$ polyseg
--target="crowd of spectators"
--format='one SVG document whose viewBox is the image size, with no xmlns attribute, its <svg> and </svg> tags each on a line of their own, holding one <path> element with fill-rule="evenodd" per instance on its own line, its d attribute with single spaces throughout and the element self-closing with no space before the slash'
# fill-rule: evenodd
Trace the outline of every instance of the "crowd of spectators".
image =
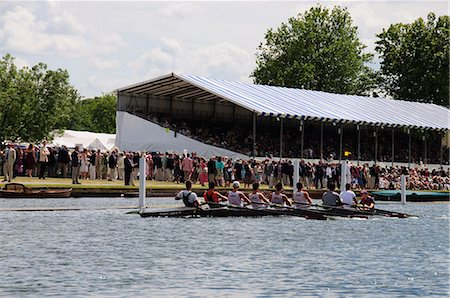
<svg viewBox="0 0 450 298">
<path fill-rule="evenodd" d="M 4 176 L 4 181 L 9 181 L 17 176 L 37 176 L 41 179 L 48 177 L 72 178 L 72 183 L 79 183 L 77 179 L 106 180 L 124 180 L 126 185 L 133 185 L 138 176 L 140 154 L 135 152 L 120 152 L 116 150 L 107 151 L 93 150 L 75 148 L 70 150 L 64 146 L 60 147 L 48 146 L 45 141 L 41 146 L 30 145 L 24 148 L 14 144 L 10 144 L 0 152 L 0 174 Z M 146 154 L 146 179 L 181 183 L 187 180 L 206 186 L 209 181 L 215 181 L 217 185 L 228 186 L 235 180 L 243 182 L 245 187 L 249 187 L 254 181 L 274 187 L 279 181 L 283 184 L 292 186 L 294 182 L 294 166 L 291 160 L 272 158 L 243 160 L 224 157 L 214 157 L 207 159 L 194 153 L 189 154 L 165 153 L 152 152 Z M 405 167 L 383 167 L 378 164 L 370 166 L 366 164 L 349 164 L 349 171 L 345 174 L 353 189 L 400 189 L 400 178 L 402 174 L 409 175 L 408 189 L 417 190 L 450 190 L 450 172 L 442 169 L 438 170 L 431 170 L 423 166 L 409 169 Z M 314 163 L 302 160 L 299 167 L 299 178 L 306 188 L 324 189 L 330 181 L 339 185 L 341 175 L 339 163 L 330 156 L 330 160 Z M 7 173 L 11 168 L 11 174 Z"/>
<path fill-rule="evenodd" d="M 178 120 L 170 117 L 156 114 L 146 114 L 135 111 L 136 115 L 164 127 L 186 136 L 200 141 L 204 143 L 244 154 L 249 156 L 253 156 L 253 134 L 250 126 L 200 121 L 194 119 L 188 120 Z M 283 136 L 284 143 L 283 156 L 293 158 L 302 156 L 307 159 L 320 159 L 320 125 L 306 124 L 304 131 L 304 139 L 303 154 L 301 154 L 301 140 L 299 128 L 285 126 Z M 256 140 L 255 144 L 256 156 L 274 157 L 279 156 L 279 128 L 275 125 L 257 128 Z M 426 161 L 424 154 L 424 142 L 417 136 L 413 136 L 411 158 L 411 163 L 440 163 L 439 143 L 436 136 L 430 136 L 428 141 Z M 324 127 L 323 150 L 322 157 L 328 157 L 339 158 L 340 142 L 338 131 L 339 126 L 327 123 Z M 377 161 L 388 162 L 392 160 L 392 133 L 390 129 L 378 131 Z M 374 131 L 361 129 L 360 148 L 360 160 L 374 160 L 375 151 L 374 146 Z M 409 158 L 408 147 L 408 136 L 397 132 L 395 138 L 395 144 L 394 161 L 399 162 L 408 162 Z M 343 151 L 349 152 L 352 160 L 357 158 L 357 146 L 356 131 L 346 131 L 343 138 Z M 443 164 L 449 164 L 449 148 L 443 148 Z"/>
</svg>

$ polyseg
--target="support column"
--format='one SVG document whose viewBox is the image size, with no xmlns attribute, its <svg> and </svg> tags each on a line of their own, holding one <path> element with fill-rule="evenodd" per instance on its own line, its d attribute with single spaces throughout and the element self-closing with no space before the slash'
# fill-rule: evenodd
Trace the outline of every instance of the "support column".
<svg viewBox="0 0 450 298">
<path fill-rule="evenodd" d="M 300 158 L 303 159 L 304 143 L 304 125 L 303 125 L 304 123 L 302 119 L 300 123 L 301 139 L 301 145 L 300 150 L 301 150 L 300 154 Z"/>
<path fill-rule="evenodd" d="M 391 165 L 393 168 L 394 164 L 395 149 L 394 145 L 395 147 L 394 142 L 395 142 L 394 138 L 394 134 L 395 130 L 393 126 L 392 131 L 392 150 Z"/>
<path fill-rule="evenodd" d="M 440 134 L 440 166 L 442 169 L 443 161 L 443 140 L 444 134 L 442 131 Z"/>
<path fill-rule="evenodd" d="M 427 142 L 426 135 L 423 135 L 424 147 L 424 159 L 423 161 L 426 166 L 428 164 L 427 159 Z"/>
<path fill-rule="evenodd" d="M 255 160 L 256 154 L 256 113 L 253 113 L 253 157 Z"/>
<path fill-rule="evenodd" d="M 283 145 L 283 120 L 285 119 L 281 118 L 280 119 L 280 160 L 282 159 Z"/>
<path fill-rule="evenodd" d="M 408 149 L 409 147 L 408 152 L 408 168 L 412 167 L 411 166 L 411 132 L 409 127 L 408 130 Z"/>
<path fill-rule="evenodd" d="M 402 174 L 401 177 L 401 202 L 404 206 L 406 203 L 406 176 Z"/>
<path fill-rule="evenodd" d="M 343 160 L 342 159 L 343 143 L 343 125 L 342 123 L 339 130 L 340 138 L 340 146 L 339 161 Z"/>
<path fill-rule="evenodd" d="M 320 135 L 320 139 L 321 137 L 320 142 L 320 160 L 324 159 L 323 158 L 323 122 L 321 122 Z"/>
<path fill-rule="evenodd" d="M 357 149 L 357 164 L 359 167 L 360 157 L 360 127 L 358 123 L 357 125 L 358 140 Z"/>
<path fill-rule="evenodd" d="M 145 152 L 142 152 L 139 162 L 139 206 L 140 212 L 143 212 L 145 209 L 146 186 L 146 161 Z"/>
<path fill-rule="evenodd" d="M 376 165 L 377 163 L 378 153 L 377 149 L 378 151 L 378 127 L 376 127 L 375 130 L 375 156 L 374 161 Z"/>
</svg>

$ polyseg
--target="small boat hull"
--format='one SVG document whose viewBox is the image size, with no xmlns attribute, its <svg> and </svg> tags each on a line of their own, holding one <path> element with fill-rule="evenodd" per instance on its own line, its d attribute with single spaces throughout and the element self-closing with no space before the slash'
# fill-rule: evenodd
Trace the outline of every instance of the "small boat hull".
<svg viewBox="0 0 450 298">
<path fill-rule="evenodd" d="M 10 183 L 5 185 L 4 189 L 0 190 L 0 198 L 24 199 L 45 198 L 70 198 L 72 191 L 72 189 L 50 189 L 34 190 L 24 186 L 23 184 L 17 183 Z"/>
</svg>

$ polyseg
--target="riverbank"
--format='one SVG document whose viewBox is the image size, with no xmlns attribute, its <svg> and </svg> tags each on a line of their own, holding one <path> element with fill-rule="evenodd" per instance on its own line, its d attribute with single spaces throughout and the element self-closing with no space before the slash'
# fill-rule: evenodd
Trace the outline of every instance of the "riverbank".
<svg viewBox="0 0 450 298">
<path fill-rule="evenodd" d="M 71 179 L 61 178 L 46 178 L 44 181 L 35 177 L 17 177 L 11 182 L 21 183 L 32 189 L 53 189 L 72 188 L 72 197 L 138 197 L 138 181 L 135 182 L 137 186 L 127 186 L 123 185 L 123 181 L 118 180 L 114 181 L 102 180 L 80 180 L 81 184 L 72 185 Z M 179 183 L 149 180 L 146 180 L 146 193 L 147 197 L 174 197 L 180 190 L 184 189 L 184 183 Z M 414 201 L 450 201 L 450 193 L 441 191 L 437 192 L 433 191 L 423 192 L 426 196 L 416 197 L 412 197 Z M 310 196 L 315 199 L 320 199 L 325 189 L 308 189 Z M 195 184 L 192 189 L 200 196 L 207 189 L 206 185 Z M 400 200 L 399 196 L 390 196 L 385 197 L 377 197 L 377 200 L 396 201 Z M 218 192 L 226 192 L 232 189 L 229 187 L 217 187 Z M 292 187 L 286 186 L 284 192 L 288 195 L 292 195 Z M 269 190 L 268 185 L 261 185 L 261 190 L 265 191 Z M 434 194 L 443 193 L 449 195 L 439 198 Z M 244 192 L 250 192 L 252 188 L 240 188 Z M 0 182 L 0 188 L 4 186 L 6 182 Z M 354 190 L 355 194 L 359 197 L 359 190 Z M 369 190 L 370 193 L 378 191 L 376 190 Z M 426 194 L 430 194 L 428 197 Z"/>
</svg>

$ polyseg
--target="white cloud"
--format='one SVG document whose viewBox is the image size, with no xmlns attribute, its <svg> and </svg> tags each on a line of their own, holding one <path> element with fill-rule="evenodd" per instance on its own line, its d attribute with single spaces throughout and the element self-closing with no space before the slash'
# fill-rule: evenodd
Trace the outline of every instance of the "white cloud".
<svg viewBox="0 0 450 298">
<path fill-rule="evenodd" d="M 202 45 L 194 45 L 188 46 L 177 41 L 177 40 L 161 36 L 160 41 L 161 47 L 155 47 L 150 49 L 144 53 L 137 59 L 127 64 L 136 74 L 144 79 L 172 72 L 177 72 L 195 74 L 208 77 L 212 77 L 226 79 L 246 78 L 248 81 L 249 69 L 253 69 L 253 65 L 252 55 L 245 50 L 230 43 L 221 43 L 204 46 Z"/>
<path fill-rule="evenodd" d="M 111 70 L 116 69 L 120 67 L 120 63 L 117 59 L 107 60 L 102 59 L 98 57 L 93 57 L 89 59 L 89 63 L 97 69 L 100 70 Z"/>
<path fill-rule="evenodd" d="M 103 76 L 99 77 L 100 76 L 93 75 L 88 78 L 88 89 L 99 90 L 104 93 L 108 93 L 113 91 L 121 87 L 127 86 L 137 82 L 139 78 L 133 77 L 107 77 Z M 98 94 L 100 92 L 95 92 Z"/>
<path fill-rule="evenodd" d="M 159 9 L 158 8 L 157 14 L 164 17 L 171 18 L 183 18 L 188 16 L 192 14 L 195 10 L 193 3 L 181 2 L 179 3 L 172 3 Z"/>
<path fill-rule="evenodd" d="M 16 5 L 14 9 L 7 11 L 3 17 L 3 31 L 2 38 L 3 48 L 10 51 L 14 51 L 27 54 L 36 54 L 57 55 L 71 58 L 110 54 L 126 45 L 122 38 L 116 33 L 90 35 L 86 33 L 87 31 L 79 20 L 67 13 L 59 15 L 53 15 L 49 20 L 42 20 L 37 18 L 30 9 Z"/>
</svg>

